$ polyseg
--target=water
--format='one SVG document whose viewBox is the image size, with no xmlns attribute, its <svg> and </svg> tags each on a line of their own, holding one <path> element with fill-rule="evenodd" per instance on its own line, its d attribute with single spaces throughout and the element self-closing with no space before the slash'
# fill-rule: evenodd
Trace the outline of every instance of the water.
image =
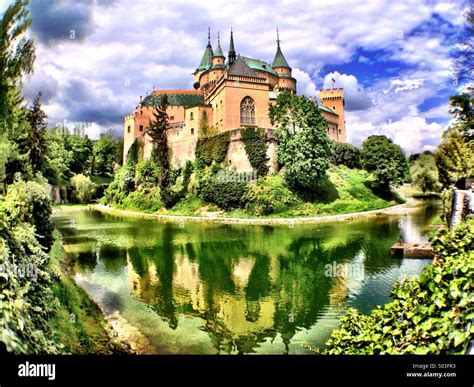
<svg viewBox="0 0 474 387">
<path fill-rule="evenodd" d="M 429 260 L 400 259 L 390 256 L 390 246 L 401 239 L 412 242 L 426 239 L 427 226 L 439 212 L 438 204 L 429 202 L 414 214 L 402 216 L 382 216 L 346 222 L 285 226 L 271 226 L 165 223 L 108 216 L 92 210 L 65 209 L 55 214 L 54 221 L 63 236 L 67 256 L 75 261 L 75 279 L 101 307 L 120 333 L 144 352 L 197 354 L 206 353 L 311 353 L 306 346 L 323 347 L 338 319 L 350 306 L 367 313 L 377 305 L 390 301 L 389 294 L 394 281 L 419 274 Z"/>
</svg>

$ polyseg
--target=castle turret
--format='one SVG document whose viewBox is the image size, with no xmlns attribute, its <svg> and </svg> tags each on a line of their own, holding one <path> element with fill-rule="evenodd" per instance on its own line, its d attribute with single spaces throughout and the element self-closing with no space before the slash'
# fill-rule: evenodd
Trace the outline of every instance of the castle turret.
<svg viewBox="0 0 474 387">
<path fill-rule="evenodd" d="M 210 26 L 208 29 L 208 42 L 200 63 L 198 67 L 194 73 L 194 88 L 197 89 L 199 88 L 201 74 L 212 67 L 214 54 L 210 40 Z"/>
<path fill-rule="evenodd" d="M 212 60 L 212 63 L 213 67 L 224 67 L 225 57 L 221 48 L 220 41 L 220 36 L 218 31 L 218 42 L 216 50 L 214 53 Z"/>
<path fill-rule="evenodd" d="M 234 62 L 236 58 L 236 54 L 234 46 L 233 35 L 232 27 L 231 29 L 230 42 L 228 56 L 228 65 L 231 66 Z"/>
<path fill-rule="evenodd" d="M 296 80 L 292 76 L 292 70 L 288 64 L 281 50 L 280 43 L 278 28 L 277 29 L 277 49 L 272 65 L 273 70 L 277 73 L 279 77 L 278 88 L 279 91 L 288 91 L 296 94 Z"/>
<path fill-rule="evenodd" d="M 346 133 L 344 113 L 344 107 L 345 103 L 344 96 L 344 90 L 341 88 L 337 88 L 333 89 L 326 89 L 320 90 L 320 103 L 335 112 L 338 116 L 337 141 L 345 143 L 346 141 Z"/>
</svg>

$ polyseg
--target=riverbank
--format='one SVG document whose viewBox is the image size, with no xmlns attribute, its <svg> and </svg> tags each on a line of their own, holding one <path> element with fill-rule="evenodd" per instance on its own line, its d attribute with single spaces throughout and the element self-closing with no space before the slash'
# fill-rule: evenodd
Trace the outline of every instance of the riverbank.
<svg viewBox="0 0 474 387">
<path fill-rule="evenodd" d="M 346 221 L 360 218 L 387 215 L 402 215 L 410 213 L 417 210 L 421 201 L 414 199 L 408 199 L 406 203 L 395 205 L 381 209 L 344 214 L 320 216 L 297 217 L 285 218 L 270 218 L 266 217 L 256 218 L 242 218 L 221 216 L 217 214 L 212 214 L 208 216 L 189 216 L 179 215 L 151 214 L 138 211 L 123 210 L 100 204 L 93 205 L 92 208 L 104 213 L 117 216 L 124 216 L 161 221 L 205 223 L 247 224 L 248 225 L 287 225 L 311 223 L 336 222 Z"/>
<path fill-rule="evenodd" d="M 59 301 L 55 315 L 48 320 L 48 324 L 54 335 L 54 341 L 61 344 L 63 353 L 82 354 L 127 354 L 133 352 L 125 341 L 114 338 L 119 336 L 109 324 L 98 306 L 81 287 L 77 285 L 73 278 L 74 272 L 74 263 L 68 260 L 63 251 L 61 237 L 58 231 L 54 231 L 55 240 L 50 253 L 49 271 L 54 275 L 51 287 L 54 294 Z"/>
</svg>

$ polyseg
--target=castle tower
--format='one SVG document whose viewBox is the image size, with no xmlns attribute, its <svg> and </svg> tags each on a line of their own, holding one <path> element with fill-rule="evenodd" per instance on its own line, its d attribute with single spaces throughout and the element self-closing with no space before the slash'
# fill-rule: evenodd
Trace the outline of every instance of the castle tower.
<svg viewBox="0 0 474 387">
<path fill-rule="evenodd" d="M 220 41 L 220 36 L 218 31 L 218 42 L 216 50 L 214 53 L 212 60 L 212 63 L 213 67 L 224 67 L 225 57 L 221 48 Z"/>
<path fill-rule="evenodd" d="M 326 89 L 320 90 L 320 100 L 321 104 L 334 111 L 339 116 L 338 121 L 338 130 L 337 137 L 339 142 L 346 143 L 346 133 L 344 111 L 345 100 L 344 99 L 344 92 L 343 88 L 336 88 L 334 89 Z"/>
<path fill-rule="evenodd" d="M 202 73 L 208 70 L 212 67 L 214 54 L 211 44 L 210 39 L 210 26 L 208 29 L 208 42 L 200 63 L 198 67 L 194 73 L 194 83 L 193 85 L 195 89 L 198 89 L 200 85 L 200 77 Z"/>
<path fill-rule="evenodd" d="M 278 28 L 277 29 L 277 49 L 272 65 L 273 70 L 279 75 L 278 90 L 281 91 L 288 91 L 292 93 L 296 93 L 296 80 L 292 76 L 292 70 L 288 64 L 281 50 L 280 43 Z"/>
<path fill-rule="evenodd" d="M 234 46 L 233 33 L 232 29 L 231 27 L 230 42 L 228 56 L 228 65 L 231 66 L 234 62 L 236 58 L 236 54 Z"/>
</svg>

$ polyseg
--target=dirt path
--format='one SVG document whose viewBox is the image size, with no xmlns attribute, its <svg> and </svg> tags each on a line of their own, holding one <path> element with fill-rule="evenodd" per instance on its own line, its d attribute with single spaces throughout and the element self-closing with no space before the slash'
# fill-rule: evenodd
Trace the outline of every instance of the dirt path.
<svg viewBox="0 0 474 387">
<path fill-rule="evenodd" d="M 148 214 L 141 212 L 115 209 L 109 206 L 98 204 L 93 206 L 96 210 L 113 215 L 124 216 L 139 217 L 145 219 L 150 219 L 166 221 L 205 223 L 218 223 L 241 224 L 268 225 L 286 225 L 310 223 L 335 222 L 344 221 L 366 217 L 385 215 L 403 215 L 417 210 L 417 201 L 413 199 L 409 199 L 406 203 L 389 207 L 382 209 L 359 212 L 345 214 L 322 216 L 283 218 L 237 218 L 218 216 L 186 216 L 155 214 Z"/>
</svg>

